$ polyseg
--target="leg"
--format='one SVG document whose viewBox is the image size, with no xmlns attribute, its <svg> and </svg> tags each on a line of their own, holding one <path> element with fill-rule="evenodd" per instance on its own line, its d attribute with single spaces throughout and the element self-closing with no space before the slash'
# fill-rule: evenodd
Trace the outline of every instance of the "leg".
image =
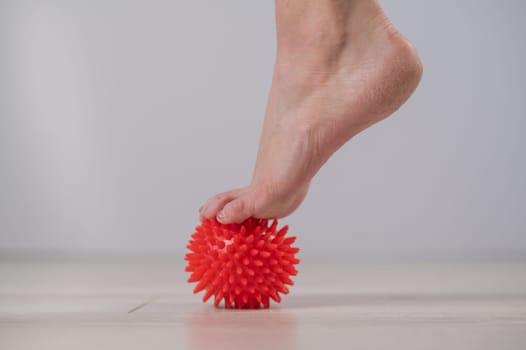
<svg viewBox="0 0 526 350">
<path fill-rule="evenodd" d="M 276 0 L 277 54 L 271 89 L 252 182 L 249 186 L 212 197 L 200 210 L 200 215 L 209 218 L 216 216 L 222 223 L 239 222 L 251 216 L 262 218 L 284 217 L 293 212 L 303 201 L 312 178 L 331 155 L 357 133 L 390 115 L 408 99 L 418 84 L 422 73 L 422 65 L 414 48 L 389 22 L 376 0 Z"/>
</svg>

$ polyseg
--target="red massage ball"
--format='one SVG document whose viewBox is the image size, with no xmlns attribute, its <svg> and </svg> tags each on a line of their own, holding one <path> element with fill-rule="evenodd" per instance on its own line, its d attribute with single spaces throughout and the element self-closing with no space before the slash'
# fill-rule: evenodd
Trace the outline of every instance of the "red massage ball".
<svg viewBox="0 0 526 350">
<path fill-rule="evenodd" d="M 249 218 L 241 224 L 221 224 L 215 219 L 204 219 L 193 234 L 187 247 L 191 251 L 184 256 L 188 264 L 185 270 L 191 273 L 188 282 L 199 282 L 195 288 L 194 294 L 206 289 L 203 299 L 205 303 L 213 294 L 215 298 L 214 303 L 216 307 L 223 299 L 225 308 L 250 309 L 269 308 L 269 297 L 278 303 L 282 300 L 278 293 L 288 294 L 289 290 L 286 286 L 295 284 L 289 277 L 298 273 L 294 266 L 300 262 L 295 256 L 299 249 L 291 246 L 297 237 L 285 237 L 289 227 L 285 226 L 277 231 L 278 220 L 274 220 L 270 226 L 268 221 L 264 219 Z"/>
</svg>

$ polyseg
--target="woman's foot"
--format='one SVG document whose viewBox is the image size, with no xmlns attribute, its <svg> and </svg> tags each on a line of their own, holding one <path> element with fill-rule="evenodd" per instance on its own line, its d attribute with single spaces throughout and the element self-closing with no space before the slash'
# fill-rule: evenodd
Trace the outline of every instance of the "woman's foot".
<svg viewBox="0 0 526 350">
<path fill-rule="evenodd" d="M 276 0 L 276 11 L 278 42 L 277 56 L 272 83 L 253 179 L 249 186 L 219 194 L 209 199 L 200 210 L 200 216 L 208 218 L 216 217 L 222 223 L 241 222 L 251 216 L 259 218 L 277 218 L 289 215 L 301 204 L 307 192 L 311 179 L 334 152 L 357 133 L 388 116 L 401 106 L 409 97 L 417 86 L 422 74 L 422 65 L 414 48 L 391 24 L 375 0 L 294 0 L 290 1 Z"/>
</svg>

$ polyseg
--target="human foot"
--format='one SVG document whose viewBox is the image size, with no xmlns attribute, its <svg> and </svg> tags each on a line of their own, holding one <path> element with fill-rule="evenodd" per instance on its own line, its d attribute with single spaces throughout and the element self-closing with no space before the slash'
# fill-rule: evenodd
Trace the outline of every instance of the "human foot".
<svg viewBox="0 0 526 350">
<path fill-rule="evenodd" d="M 277 218 L 289 215 L 301 204 L 307 192 L 311 179 L 334 152 L 356 134 L 391 114 L 403 104 L 418 85 L 422 72 L 422 65 L 414 48 L 390 23 L 375 0 L 318 0 L 314 1 L 296 0 L 290 1 L 276 0 L 276 9 L 278 44 L 276 64 L 253 179 L 249 186 L 213 196 L 200 210 L 200 216 L 208 218 L 216 217 L 222 223 L 241 222 L 251 216 L 259 218 Z"/>
</svg>

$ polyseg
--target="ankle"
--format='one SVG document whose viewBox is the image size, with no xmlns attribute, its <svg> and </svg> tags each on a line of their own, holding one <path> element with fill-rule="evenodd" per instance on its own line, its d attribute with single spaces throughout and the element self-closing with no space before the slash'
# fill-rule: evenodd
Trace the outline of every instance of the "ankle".
<svg viewBox="0 0 526 350">
<path fill-rule="evenodd" d="M 378 34 L 383 35 L 393 28 L 376 0 L 351 0 L 347 1 L 333 0 L 321 0 L 315 1 L 294 0 L 286 2 L 277 1 L 277 50 L 276 69 L 288 72 L 293 69 L 315 72 L 324 76 L 325 71 L 330 71 L 339 62 L 342 52 L 351 46 L 357 49 L 368 46 L 369 42 Z"/>
</svg>

